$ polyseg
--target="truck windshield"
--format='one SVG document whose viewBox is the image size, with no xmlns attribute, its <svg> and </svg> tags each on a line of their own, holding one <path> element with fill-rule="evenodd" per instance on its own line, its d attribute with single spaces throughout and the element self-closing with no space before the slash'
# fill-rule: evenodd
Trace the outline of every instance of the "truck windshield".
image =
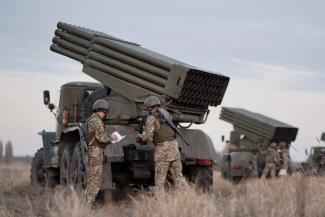
<svg viewBox="0 0 325 217">
<path fill-rule="evenodd" d="M 94 91 L 94 89 L 87 89 L 89 90 L 85 90 L 84 97 L 83 98 L 84 100 L 91 95 Z"/>
</svg>

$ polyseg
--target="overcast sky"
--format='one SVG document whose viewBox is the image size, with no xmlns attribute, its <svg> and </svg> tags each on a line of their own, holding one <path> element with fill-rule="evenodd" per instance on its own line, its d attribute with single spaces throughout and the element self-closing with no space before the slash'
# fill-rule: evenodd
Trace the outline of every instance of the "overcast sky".
<svg viewBox="0 0 325 217">
<path fill-rule="evenodd" d="M 270 116 L 300 128 L 298 137 L 294 145 L 298 151 L 291 150 L 291 154 L 294 159 L 300 160 L 304 158 L 304 148 L 318 144 L 316 139 L 325 129 L 325 30 L 324 1 L 276 1 L 229 1 L 173 1 L 169 0 L 161 1 L 68 1 L 61 0 L 51 1 L 24 1 L 13 0 L 1 2 L 0 13 L 0 82 L 1 103 L 0 112 L 0 138 L 5 142 L 11 138 L 17 155 L 32 155 L 41 145 L 41 137 L 36 134 L 43 129 L 54 130 L 55 120 L 42 103 L 42 90 L 50 89 L 53 101 L 57 103 L 60 85 L 66 82 L 78 80 L 93 80 L 81 72 L 81 64 L 68 58 L 50 52 L 49 48 L 57 22 L 61 21 L 94 29 L 131 41 L 135 41 L 145 47 L 193 65 L 227 75 L 231 80 L 222 105 L 226 106 L 241 107 Z M 232 126 L 219 120 L 220 107 L 214 108 L 207 123 L 202 126 L 196 126 L 206 131 L 212 138 L 218 151 L 224 147 L 220 140 L 221 135 L 228 135 Z"/>
</svg>

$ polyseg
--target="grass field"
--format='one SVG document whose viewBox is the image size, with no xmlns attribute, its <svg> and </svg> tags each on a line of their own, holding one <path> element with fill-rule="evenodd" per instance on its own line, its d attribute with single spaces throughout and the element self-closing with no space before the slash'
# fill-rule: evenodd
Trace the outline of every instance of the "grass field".
<svg viewBox="0 0 325 217">
<path fill-rule="evenodd" d="M 222 179 L 217 172 L 214 175 L 214 185 L 213 190 L 210 194 L 205 194 L 198 192 L 191 187 L 181 191 L 175 191 L 160 195 L 153 196 L 149 196 L 145 193 L 141 193 L 124 201 L 118 203 L 98 205 L 93 209 L 86 205 L 84 199 L 79 197 L 72 189 L 68 188 L 57 187 L 54 189 L 38 189 L 30 187 L 29 173 L 30 167 L 26 164 L 17 164 L 10 165 L 0 165 L 0 217 L 36 216 L 65 217 L 79 217 L 93 216 L 97 217 L 110 216 L 160 217 L 167 216 L 179 217 L 216 216 L 227 216 L 231 217 L 250 216 L 254 217 L 259 216 L 289 217 L 294 216 L 318 217 L 325 216 L 325 207 L 322 205 L 325 200 L 325 178 L 317 177 L 303 177 L 296 175 L 274 180 L 254 180 L 236 185 L 234 185 Z"/>
</svg>

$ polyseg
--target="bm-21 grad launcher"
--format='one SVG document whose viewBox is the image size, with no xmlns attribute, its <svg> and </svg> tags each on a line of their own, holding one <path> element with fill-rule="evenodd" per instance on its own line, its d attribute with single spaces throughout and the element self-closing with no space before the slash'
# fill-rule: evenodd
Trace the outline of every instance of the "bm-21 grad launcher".
<svg viewBox="0 0 325 217">
<path fill-rule="evenodd" d="M 223 155 L 222 173 L 224 177 L 234 180 L 240 180 L 241 178 L 253 176 L 260 176 L 265 164 L 266 150 L 272 142 L 278 143 L 285 142 L 289 150 L 291 142 L 295 141 L 299 129 L 292 126 L 274 119 L 258 113 L 251 112 L 241 108 L 235 108 L 223 107 L 220 115 L 220 119 L 232 124 L 234 130 L 230 133 L 229 148 L 233 147 L 233 150 Z"/>
<path fill-rule="evenodd" d="M 306 162 L 302 162 L 302 172 L 306 175 L 320 175 L 324 176 L 325 174 L 325 146 L 319 141 L 317 142 L 319 142 L 318 146 L 312 146 L 309 151 L 305 148 L 305 153 L 307 156 Z M 324 131 L 321 135 L 320 140 L 325 142 L 325 134 Z"/>
<path fill-rule="evenodd" d="M 93 103 L 98 99 L 106 99 L 112 108 L 104 121 L 109 134 L 115 130 L 127 137 L 118 143 L 110 144 L 106 147 L 105 152 L 106 160 L 104 166 L 104 175 L 101 190 L 112 192 L 125 189 L 129 186 L 153 186 L 154 180 L 153 144 L 141 145 L 136 142 L 137 133 L 134 129 L 139 127 L 140 120 L 143 116 L 143 100 L 150 95 L 154 95 L 160 98 L 164 107 L 171 113 L 174 122 L 190 145 L 184 145 L 182 140 L 178 138 L 181 148 L 184 175 L 192 182 L 196 182 L 204 188 L 209 188 L 212 184 L 212 163 L 216 156 L 216 152 L 210 138 L 203 131 L 179 127 L 183 124 L 202 124 L 206 121 L 209 111 L 209 106 L 216 106 L 221 104 L 229 81 L 228 77 L 203 70 L 144 48 L 137 44 L 114 37 L 104 33 L 69 24 L 59 22 L 50 50 L 81 62 L 83 72 L 101 83 L 74 82 L 63 85 L 61 89 L 60 103 L 58 107 L 57 118 L 57 129 L 55 134 L 50 132 L 42 132 L 45 147 L 36 154 L 33 164 L 32 177 L 32 183 L 43 184 L 45 178 L 52 182 L 59 179 L 62 184 L 72 183 L 84 187 L 86 186 L 87 144 L 84 137 L 83 126 L 86 119 L 91 115 Z M 53 104 L 49 103 L 49 91 L 44 91 L 44 103 L 53 109 Z M 39 168 L 45 168 L 41 172 Z"/>
</svg>

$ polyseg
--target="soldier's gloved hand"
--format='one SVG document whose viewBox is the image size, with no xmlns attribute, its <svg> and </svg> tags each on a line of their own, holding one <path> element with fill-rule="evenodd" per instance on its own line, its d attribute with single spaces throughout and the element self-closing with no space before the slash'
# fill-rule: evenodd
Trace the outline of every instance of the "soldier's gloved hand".
<svg viewBox="0 0 325 217">
<path fill-rule="evenodd" d="M 138 133 L 136 141 L 139 143 L 143 143 L 143 137 L 140 133 L 139 135 Z"/>
<path fill-rule="evenodd" d="M 115 134 L 111 134 L 113 135 L 110 135 L 110 141 L 116 141 L 118 139 L 116 135 Z"/>
</svg>

